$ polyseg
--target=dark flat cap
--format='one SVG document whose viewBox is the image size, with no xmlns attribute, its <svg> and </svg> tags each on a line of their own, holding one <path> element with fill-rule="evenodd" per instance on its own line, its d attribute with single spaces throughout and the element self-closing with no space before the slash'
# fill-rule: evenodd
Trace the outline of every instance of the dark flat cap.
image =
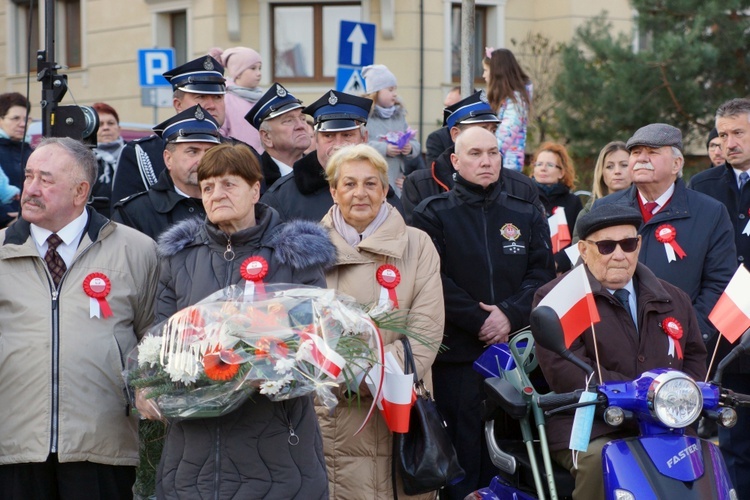
<svg viewBox="0 0 750 500">
<path fill-rule="evenodd" d="M 624 225 L 631 225 L 639 229 L 642 223 L 642 216 L 639 210 L 626 205 L 615 203 L 604 203 L 595 207 L 588 213 L 580 217 L 576 224 L 580 239 L 585 239 L 594 232 L 608 227 Z"/>
<path fill-rule="evenodd" d="M 670 125 L 661 123 L 655 123 L 639 128 L 627 142 L 626 146 L 629 150 L 636 146 L 645 146 L 655 148 L 670 146 L 678 148 L 681 152 L 683 150 L 682 135 L 680 130 Z"/>
</svg>

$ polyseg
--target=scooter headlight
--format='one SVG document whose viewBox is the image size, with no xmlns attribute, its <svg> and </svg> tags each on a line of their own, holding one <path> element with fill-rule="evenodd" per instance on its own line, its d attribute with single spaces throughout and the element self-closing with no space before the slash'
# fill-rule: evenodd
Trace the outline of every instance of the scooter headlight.
<svg viewBox="0 0 750 500">
<path fill-rule="evenodd" d="M 648 400 L 650 409 L 657 419 L 669 428 L 684 428 L 697 420 L 701 413 L 703 405 L 702 393 L 694 381 L 680 372 L 673 371 L 660 374 L 653 381 L 648 393 Z"/>
</svg>

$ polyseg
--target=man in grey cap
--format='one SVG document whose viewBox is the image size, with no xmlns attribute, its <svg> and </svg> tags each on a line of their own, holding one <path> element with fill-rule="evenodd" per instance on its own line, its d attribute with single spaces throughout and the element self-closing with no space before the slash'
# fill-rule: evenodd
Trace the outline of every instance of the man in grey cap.
<svg viewBox="0 0 750 500">
<path fill-rule="evenodd" d="M 736 266 L 736 254 L 733 229 L 726 209 L 722 204 L 706 195 L 688 189 L 681 177 L 684 162 L 682 136 L 680 130 L 670 125 L 657 123 L 641 127 L 626 143 L 630 151 L 629 168 L 633 181 L 631 188 L 610 195 L 596 201 L 594 207 L 610 203 L 629 206 L 640 211 L 644 221 L 639 233 L 642 237 L 642 248 L 639 258 L 658 277 L 680 288 L 691 297 L 704 341 L 710 348 L 716 340 L 717 332 L 707 318 L 734 273 Z"/>
<path fill-rule="evenodd" d="M 201 198 L 201 193 L 197 177 L 198 164 L 208 150 L 221 142 L 218 122 L 206 111 L 200 105 L 196 105 L 157 125 L 153 130 L 166 144 L 163 151 L 163 157 L 166 168 L 159 176 L 157 183 L 146 191 L 129 196 L 114 205 L 112 219 L 134 228 L 156 240 L 163 231 L 176 222 L 189 218 L 205 218 L 205 210 Z"/>
<path fill-rule="evenodd" d="M 641 225 L 640 209 L 614 204 L 599 204 L 578 220 L 580 239 L 577 243 L 601 320 L 596 327 L 596 343 L 590 328 L 571 344 L 570 351 L 595 369 L 605 381 L 633 380 L 646 370 L 667 367 L 680 370 L 701 381 L 706 375 L 706 351 L 689 296 L 677 287 L 659 278 L 646 266 L 638 262 L 643 239 L 638 230 Z M 554 460 L 569 469 L 575 478 L 574 500 L 605 498 L 602 469 L 602 448 L 608 441 L 637 434 L 637 431 L 622 431 L 595 419 L 587 451 L 578 453 L 577 470 L 573 465 L 572 453 L 568 448 L 574 415 L 556 414 L 547 419 L 549 444 Z M 583 385 L 580 372 L 560 356 L 537 345 L 536 355 L 544 375 L 552 390 L 559 393 L 580 389 Z M 661 325 L 666 317 L 673 317 L 682 329 L 681 339 L 671 339 Z M 534 298 L 534 307 L 560 282 L 562 276 L 539 288 Z M 598 350 L 600 370 L 596 370 L 595 343 Z M 673 342 L 679 342 L 679 349 L 671 348 Z"/>
<path fill-rule="evenodd" d="M 264 184 L 261 194 L 271 187 L 279 178 L 291 173 L 294 163 L 302 158 L 305 151 L 311 146 L 311 139 L 307 131 L 305 116 L 302 112 L 303 103 L 288 92 L 280 83 L 274 83 L 245 116 L 245 120 L 258 130 L 264 150 L 260 160 Z"/>
</svg>

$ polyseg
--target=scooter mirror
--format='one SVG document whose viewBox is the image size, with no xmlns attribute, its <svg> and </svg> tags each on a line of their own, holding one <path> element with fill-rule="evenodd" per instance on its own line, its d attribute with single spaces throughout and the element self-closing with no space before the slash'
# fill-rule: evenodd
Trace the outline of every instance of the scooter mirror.
<svg viewBox="0 0 750 500">
<path fill-rule="evenodd" d="M 544 348 L 557 354 L 579 367 L 589 375 L 593 373 L 593 369 L 583 361 L 577 357 L 565 347 L 564 333 L 560 320 L 555 311 L 550 306 L 539 306 L 532 310 L 530 317 L 530 323 L 532 334 L 536 343 Z"/>
<path fill-rule="evenodd" d="M 530 317 L 530 323 L 532 332 L 535 342 L 550 351 L 560 354 L 567 350 L 564 339 L 564 334 L 560 320 L 555 310 L 548 306 L 539 306 L 532 310 Z"/>
</svg>

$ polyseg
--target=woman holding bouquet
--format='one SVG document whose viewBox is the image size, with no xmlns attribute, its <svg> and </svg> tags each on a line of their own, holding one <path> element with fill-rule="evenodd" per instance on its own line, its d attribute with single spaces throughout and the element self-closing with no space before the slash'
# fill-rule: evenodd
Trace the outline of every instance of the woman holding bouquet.
<svg viewBox="0 0 750 500">
<path fill-rule="evenodd" d="M 389 183 L 388 167 L 382 156 L 371 146 L 363 144 L 341 149 L 329 160 L 326 171 L 334 204 L 322 221 L 337 250 L 337 263 L 326 275 L 328 286 L 352 296 L 361 304 L 374 306 L 385 300 L 396 301 L 395 307 L 407 312 L 404 328 L 424 338 L 421 342 L 412 339 L 411 343 L 418 375 L 430 383 L 430 369 L 441 341 L 444 323 L 444 310 L 439 257 L 428 235 L 420 230 L 407 226 L 398 211 L 385 201 Z M 358 387 L 343 388 L 340 403 L 332 413 L 322 407 L 316 407 L 323 435 L 331 499 L 384 499 L 393 497 L 391 474 L 392 441 L 391 434 L 382 415 L 374 414 L 361 433 L 353 436 L 364 420 L 373 398 L 363 380 Z M 386 352 L 392 352 L 402 365 L 404 360 L 400 335 L 392 331 L 381 330 Z M 386 270 L 390 270 L 395 279 L 387 279 Z M 399 490 L 398 498 L 407 498 L 403 491 Z M 434 499 L 435 493 L 424 497 Z"/>
<path fill-rule="evenodd" d="M 323 267 L 332 264 L 335 253 L 329 238 L 319 226 L 308 222 L 281 223 L 278 212 L 259 202 L 261 171 L 255 155 L 245 146 L 224 144 L 210 149 L 198 165 L 197 176 L 208 221 L 192 219 L 177 224 L 158 239 L 161 264 L 156 310 L 157 321 L 165 320 L 178 311 L 229 285 L 245 283 L 240 270 L 246 260 L 252 256 L 268 265 L 265 283 L 294 283 L 326 287 Z M 157 497 L 161 499 L 184 498 L 327 499 L 328 491 L 320 431 L 310 395 L 274 403 L 262 394 L 256 394 L 233 412 L 220 417 L 174 421 L 170 423 L 157 476 Z"/>
</svg>

